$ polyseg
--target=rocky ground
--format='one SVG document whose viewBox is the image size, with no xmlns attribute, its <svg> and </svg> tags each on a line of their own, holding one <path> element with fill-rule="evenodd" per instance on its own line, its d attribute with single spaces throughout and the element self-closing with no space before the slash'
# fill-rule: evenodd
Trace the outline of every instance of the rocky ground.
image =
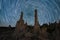
<svg viewBox="0 0 60 40">
<path fill-rule="evenodd" d="M 0 27 L 0 40 L 60 40 L 60 26 L 59 28 L 55 27 L 57 28 L 54 27 L 50 28 L 52 27 L 48 27 L 47 30 L 43 31 L 45 30 L 42 29 L 46 27 L 41 27 L 40 31 L 35 33 L 31 30 L 34 28 L 31 27 L 27 28 L 25 32 L 20 32 L 17 37 L 15 33 L 17 32 L 15 32 L 15 28 L 10 27 L 12 28 L 8 27 Z M 41 30 L 42 30 L 42 31 L 41 32 Z"/>
</svg>

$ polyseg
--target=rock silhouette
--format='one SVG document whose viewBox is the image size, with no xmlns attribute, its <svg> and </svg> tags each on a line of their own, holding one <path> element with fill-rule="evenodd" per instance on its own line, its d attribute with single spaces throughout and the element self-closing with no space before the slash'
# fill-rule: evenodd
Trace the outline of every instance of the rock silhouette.
<svg viewBox="0 0 60 40">
<path fill-rule="evenodd" d="M 35 11 L 34 16 L 35 20 L 34 21 L 34 26 L 28 25 L 26 21 L 26 23 L 24 23 L 23 16 L 23 12 L 21 12 L 21 15 L 19 20 L 17 21 L 16 26 L 17 27 L 11 27 L 11 25 L 8 26 L 10 27 L 0 27 L 0 40 L 60 40 L 60 20 L 59 23 L 55 22 L 54 23 L 50 23 L 48 24 L 50 25 L 46 24 L 41 25 L 43 26 L 39 25 L 37 14 L 37 9 L 35 9 L 34 13 Z"/>
</svg>

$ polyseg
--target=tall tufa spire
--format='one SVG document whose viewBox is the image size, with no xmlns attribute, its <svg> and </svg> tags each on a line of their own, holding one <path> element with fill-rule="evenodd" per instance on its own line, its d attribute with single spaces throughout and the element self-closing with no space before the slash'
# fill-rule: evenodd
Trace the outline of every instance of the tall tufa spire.
<svg viewBox="0 0 60 40">
<path fill-rule="evenodd" d="M 34 15 L 35 20 L 34 27 L 34 31 L 38 31 L 39 30 L 39 26 L 37 14 L 37 9 L 35 9 L 34 13 L 35 11 L 35 17 Z"/>
<path fill-rule="evenodd" d="M 21 20 L 23 20 L 23 12 L 21 12 L 20 19 Z"/>
<path fill-rule="evenodd" d="M 36 26 L 38 22 L 36 21 L 38 21 L 37 14 L 37 9 L 35 9 L 35 24 Z"/>
<path fill-rule="evenodd" d="M 23 16 L 23 12 L 21 12 L 20 19 L 17 21 L 16 26 L 16 32 L 18 33 L 22 30 L 23 30 L 24 23 Z"/>
</svg>

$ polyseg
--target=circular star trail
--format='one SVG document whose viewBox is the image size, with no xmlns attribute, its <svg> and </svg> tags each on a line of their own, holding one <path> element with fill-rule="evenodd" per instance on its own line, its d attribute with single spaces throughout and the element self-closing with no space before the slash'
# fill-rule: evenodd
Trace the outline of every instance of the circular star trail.
<svg viewBox="0 0 60 40">
<path fill-rule="evenodd" d="M 16 22 L 19 20 L 20 16 L 21 13 L 19 12 L 23 11 L 24 15 L 24 21 L 28 23 L 28 25 L 34 25 L 34 9 L 37 9 L 38 11 L 38 20 L 40 24 L 41 25 L 45 23 L 54 22 L 60 20 L 60 0 L 0 0 L 0 26 L 6 26 L 10 25 L 15 26 Z"/>
</svg>

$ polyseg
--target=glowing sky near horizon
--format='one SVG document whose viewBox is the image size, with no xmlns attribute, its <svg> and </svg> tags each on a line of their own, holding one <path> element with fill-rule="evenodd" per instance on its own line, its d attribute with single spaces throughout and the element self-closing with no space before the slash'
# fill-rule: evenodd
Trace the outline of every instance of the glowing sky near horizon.
<svg viewBox="0 0 60 40">
<path fill-rule="evenodd" d="M 15 26 L 16 22 L 19 20 L 20 16 L 20 12 L 23 11 L 24 15 L 24 21 L 28 23 L 28 25 L 34 25 L 34 9 L 37 9 L 38 11 L 38 20 L 40 24 L 52 22 L 60 20 L 60 0 L 0 0 L 0 26 L 6 26 L 10 25 Z"/>
</svg>

